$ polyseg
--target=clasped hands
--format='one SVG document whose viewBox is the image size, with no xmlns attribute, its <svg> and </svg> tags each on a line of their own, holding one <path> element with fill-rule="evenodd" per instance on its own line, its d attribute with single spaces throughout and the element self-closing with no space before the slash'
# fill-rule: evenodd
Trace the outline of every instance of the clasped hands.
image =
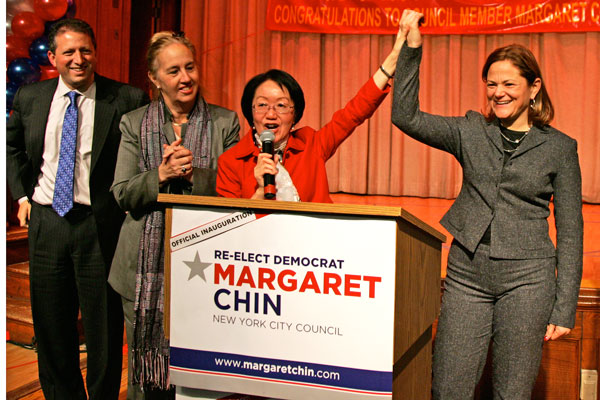
<svg viewBox="0 0 600 400">
<path fill-rule="evenodd" d="M 193 156 L 192 152 L 188 149 L 181 145 L 182 139 L 180 138 L 169 144 L 163 144 L 163 148 L 162 161 L 158 168 L 159 180 L 159 184 L 163 184 L 170 180 L 181 178 L 186 179 L 188 182 L 193 183 L 193 165 L 192 167 Z"/>
<path fill-rule="evenodd" d="M 403 43 L 406 41 L 409 47 L 417 48 L 421 46 L 423 41 L 419 28 L 420 23 L 423 19 L 423 14 L 413 10 L 405 9 L 399 22 L 399 27 L 394 48 L 395 51 L 400 52 Z"/>
</svg>

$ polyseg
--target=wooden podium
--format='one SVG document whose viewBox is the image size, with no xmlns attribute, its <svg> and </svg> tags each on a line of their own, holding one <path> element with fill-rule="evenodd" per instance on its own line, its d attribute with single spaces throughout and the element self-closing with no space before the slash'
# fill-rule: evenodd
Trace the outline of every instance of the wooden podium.
<svg viewBox="0 0 600 400">
<path fill-rule="evenodd" d="M 158 201 L 167 204 L 165 242 L 165 330 L 171 341 L 171 382 L 177 386 L 289 399 L 430 399 L 431 386 L 432 325 L 439 313 L 441 249 L 445 236 L 401 208 L 393 207 L 285 202 L 160 194 Z"/>
</svg>

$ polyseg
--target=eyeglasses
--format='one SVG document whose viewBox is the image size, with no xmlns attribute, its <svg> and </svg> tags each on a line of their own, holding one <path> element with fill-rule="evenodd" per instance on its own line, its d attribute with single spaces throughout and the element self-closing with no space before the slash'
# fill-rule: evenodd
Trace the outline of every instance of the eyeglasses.
<svg viewBox="0 0 600 400">
<path fill-rule="evenodd" d="M 256 114 L 266 114 L 272 108 L 277 114 L 282 115 L 290 113 L 294 107 L 294 106 L 288 104 L 282 103 L 278 103 L 274 105 L 270 105 L 266 103 L 258 103 L 251 106 Z"/>
</svg>

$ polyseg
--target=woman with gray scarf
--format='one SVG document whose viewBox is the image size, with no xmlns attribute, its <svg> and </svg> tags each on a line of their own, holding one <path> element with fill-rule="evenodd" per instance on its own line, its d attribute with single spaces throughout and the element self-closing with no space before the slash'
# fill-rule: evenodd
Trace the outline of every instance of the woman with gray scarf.
<svg viewBox="0 0 600 400">
<path fill-rule="evenodd" d="M 215 195 L 216 166 L 219 155 L 239 141 L 239 121 L 234 112 L 205 102 L 200 92 L 194 46 L 182 33 L 160 32 L 152 36 L 147 53 L 148 75 L 160 94 L 151 104 L 124 115 L 120 124 L 122 135 L 114 180 L 111 190 L 119 204 L 127 213 L 109 276 L 109 283 L 121 295 L 126 324 L 129 359 L 128 399 L 174 398 L 174 393 L 169 384 L 169 344 L 163 333 L 164 247 L 164 207 L 156 202 L 159 193 L 202 195 Z"/>
</svg>

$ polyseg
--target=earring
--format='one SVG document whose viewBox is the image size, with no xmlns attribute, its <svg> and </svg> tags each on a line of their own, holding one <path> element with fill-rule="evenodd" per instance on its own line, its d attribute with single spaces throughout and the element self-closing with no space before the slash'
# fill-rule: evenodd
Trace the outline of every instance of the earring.
<svg viewBox="0 0 600 400">
<path fill-rule="evenodd" d="M 535 106 L 535 98 L 534 98 L 530 100 L 530 106 L 533 110 Z"/>
</svg>

